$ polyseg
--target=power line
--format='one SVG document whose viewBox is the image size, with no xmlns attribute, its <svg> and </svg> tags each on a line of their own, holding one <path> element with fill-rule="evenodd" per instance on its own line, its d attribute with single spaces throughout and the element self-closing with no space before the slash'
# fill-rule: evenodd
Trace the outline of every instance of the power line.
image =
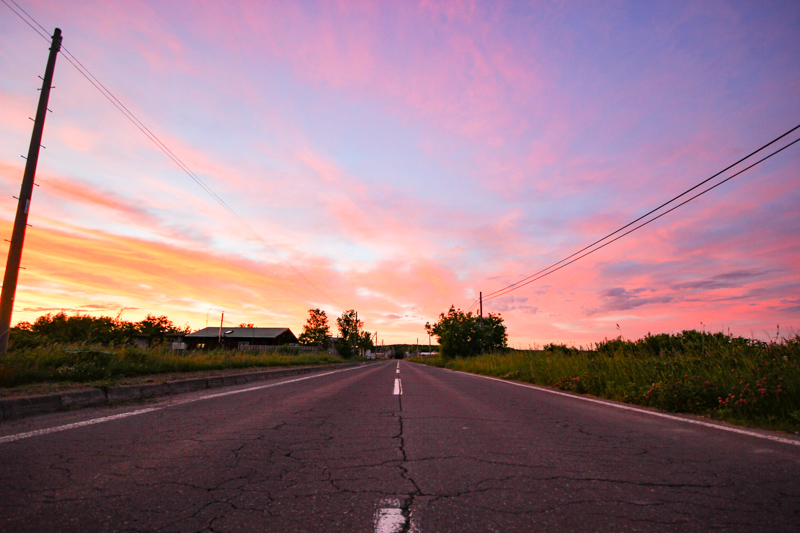
<svg viewBox="0 0 800 533">
<path fill-rule="evenodd" d="M 800 124 L 737 161 L 671 199 L 625 225 L 568 256 L 544 269 L 508 286 L 493 292 L 486 295 L 488 297 L 515 286 L 548 270 L 572 258 L 640 221 L 698 188 L 736 166 L 800 128 Z"/>
<path fill-rule="evenodd" d="M 595 248 L 593 247 L 634 224 L 694 190 L 726 171 L 739 164 L 798 129 L 800 125 L 798 125 L 731 165 L 642 216 L 556 263 L 519 281 L 497 290 L 484 297 L 483 300 L 490 300 L 502 296 L 549 275 L 597 251 L 645 226 L 727 182 L 767 160 L 800 141 L 800 137 L 750 165 L 654 217 L 640 224 Z M 469 308 L 476 306 L 477 300 Z M 582 255 L 578 255 L 585 251 Z"/>
<path fill-rule="evenodd" d="M 41 25 L 13 0 L 9 0 L 16 6 L 16 9 L 10 6 L 6 0 L 0 0 L 25 23 L 46 40 L 49 42 L 50 38 L 47 34 L 48 30 L 44 29 Z M 16 10 L 17 9 L 23 13 L 40 28 L 46 32 L 43 34 L 24 17 Z"/>
<path fill-rule="evenodd" d="M 278 251 L 271 245 L 221 197 L 194 172 L 157 136 L 95 76 L 66 47 L 62 46 L 63 57 L 138 129 L 185 173 L 227 212 L 259 242 L 276 256 L 282 263 L 290 268 L 295 274 L 329 301 L 341 308 L 345 308 L 320 288 L 308 279 L 299 269 L 282 257 Z M 49 42 L 50 39 L 45 28 L 13 0 L 9 0 L 21 12 L 46 33 L 41 32 L 5 0 L 0 0 L 38 34 Z"/>
</svg>

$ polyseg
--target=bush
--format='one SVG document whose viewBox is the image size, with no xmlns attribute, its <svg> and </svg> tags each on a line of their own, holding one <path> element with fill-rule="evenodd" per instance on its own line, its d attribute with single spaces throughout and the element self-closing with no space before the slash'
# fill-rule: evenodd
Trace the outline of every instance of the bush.
<svg viewBox="0 0 800 533">
<path fill-rule="evenodd" d="M 507 347 L 507 330 L 500 315 L 491 313 L 487 316 L 482 318 L 475 316 L 470 312 L 465 313 L 451 306 L 447 314 L 440 314 L 438 322 L 434 324 L 426 323 L 425 329 L 428 334 L 437 337 L 441 350 L 441 356 L 445 359 L 456 357 L 473 357 L 481 353 L 502 350 Z"/>
</svg>

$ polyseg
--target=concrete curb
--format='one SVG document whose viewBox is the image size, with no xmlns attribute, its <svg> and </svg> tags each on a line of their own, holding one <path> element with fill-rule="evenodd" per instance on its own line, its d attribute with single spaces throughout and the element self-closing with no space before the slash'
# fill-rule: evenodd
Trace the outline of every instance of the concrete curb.
<svg viewBox="0 0 800 533">
<path fill-rule="evenodd" d="M 318 372 L 334 369 L 345 368 L 366 364 L 360 362 L 333 365 L 261 371 L 251 373 L 170 381 L 157 384 L 135 385 L 110 387 L 106 390 L 98 388 L 46 395 L 12 398 L 0 400 L 0 421 L 16 419 L 63 410 L 123 403 L 161 396 L 250 383 L 272 379 Z"/>
</svg>

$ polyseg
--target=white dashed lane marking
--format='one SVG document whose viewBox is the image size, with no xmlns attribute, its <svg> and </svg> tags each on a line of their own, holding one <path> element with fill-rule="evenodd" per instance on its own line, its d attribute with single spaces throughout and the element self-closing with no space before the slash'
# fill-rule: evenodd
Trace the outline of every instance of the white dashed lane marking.
<svg viewBox="0 0 800 533">
<path fill-rule="evenodd" d="M 374 533 L 399 533 L 404 530 L 406 523 L 406 518 L 402 513 L 401 502 L 394 500 L 386 500 L 381 503 L 385 506 L 379 508 L 376 513 Z"/>
<path fill-rule="evenodd" d="M 396 395 L 402 395 L 402 386 L 400 378 L 396 378 L 394 384 L 394 390 L 393 394 Z"/>
</svg>

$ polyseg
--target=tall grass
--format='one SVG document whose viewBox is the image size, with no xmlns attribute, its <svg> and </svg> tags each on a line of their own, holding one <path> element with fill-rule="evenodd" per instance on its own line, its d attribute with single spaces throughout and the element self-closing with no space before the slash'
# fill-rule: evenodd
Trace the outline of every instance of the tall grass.
<svg viewBox="0 0 800 533">
<path fill-rule="evenodd" d="M 551 345 L 540 351 L 510 351 L 483 355 L 478 357 L 443 360 L 439 358 L 419 358 L 420 362 L 452 369 L 533 383 L 594 396 L 676 412 L 698 414 L 747 425 L 791 431 L 800 430 L 800 336 L 767 343 L 708 333 L 685 332 L 672 336 L 649 336 L 638 341 L 624 341 L 620 339 L 599 343 L 595 350 L 583 350 Z"/>
<path fill-rule="evenodd" d="M 341 357 L 322 352 L 301 352 L 297 349 L 278 347 L 273 352 L 239 352 L 227 350 L 202 351 L 185 353 L 173 351 L 166 348 L 151 348 L 146 350 L 130 347 L 115 349 L 79 347 L 71 349 L 57 346 L 47 346 L 9 354 L 0 359 L 0 388 L 44 382 L 91 382 L 152 374 L 260 367 L 330 364 L 344 362 Z"/>
</svg>

